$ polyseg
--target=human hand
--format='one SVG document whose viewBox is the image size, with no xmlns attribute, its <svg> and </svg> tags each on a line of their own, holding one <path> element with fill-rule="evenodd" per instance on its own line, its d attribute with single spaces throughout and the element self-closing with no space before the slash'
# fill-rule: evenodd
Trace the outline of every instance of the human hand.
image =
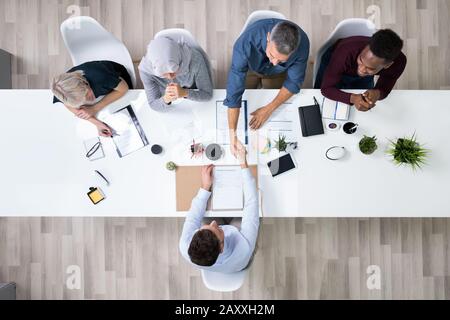
<svg viewBox="0 0 450 320">
<path fill-rule="evenodd" d="M 230 150 L 233 156 L 238 159 L 239 151 L 239 145 L 242 145 L 240 141 L 239 140 L 236 135 L 235 135 L 230 132 Z"/>
<path fill-rule="evenodd" d="M 210 164 L 212 165 L 207 165 L 203 166 L 201 171 L 202 189 L 209 191 L 211 191 L 212 184 L 213 178 L 213 171 L 214 165 Z"/>
<path fill-rule="evenodd" d="M 167 104 L 169 104 L 177 100 L 178 99 L 176 94 L 174 93 L 172 88 L 171 87 L 172 85 L 170 84 L 166 87 L 165 94 L 163 97 L 164 102 Z"/>
<path fill-rule="evenodd" d="M 83 106 L 78 109 L 75 110 L 75 115 L 79 118 L 84 120 L 88 120 L 91 118 L 95 117 L 95 116 L 97 112 L 94 108 L 95 107 L 89 107 Z"/>
<path fill-rule="evenodd" d="M 249 124 L 252 130 L 256 130 L 263 126 L 270 116 L 272 112 L 267 105 L 264 107 L 260 108 L 250 114 L 253 116 Z"/>
<path fill-rule="evenodd" d="M 352 94 L 350 99 L 351 103 L 355 106 L 356 109 L 360 111 L 365 112 L 371 109 L 372 106 L 371 105 L 368 101 L 366 101 L 364 96 L 360 94 Z"/>
<path fill-rule="evenodd" d="M 369 89 L 371 90 L 367 90 L 364 94 L 363 92 L 363 96 L 367 102 L 371 105 L 371 109 L 372 108 L 376 105 L 376 103 L 380 98 L 381 94 L 380 90 L 374 89 Z"/>
<path fill-rule="evenodd" d="M 187 90 L 183 88 L 178 84 L 174 83 L 170 83 L 167 87 L 165 91 L 169 93 L 169 95 L 174 97 L 177 99 L 183 98 L 187 97 Z"/>
<path fill-rule="evenodd" d="M 104 122 L 98 121 L 97 125 L 96 123 L 96 128 L 97 126 L 99 136 L 106 137 L 112 137 L 112 129 L 106 124 Z"/>
<path fill-rule="evenodd" d="M 237 140 L 236 144 L 236 148 L 237 158 L 239 161 L 242 169 L 243 168 L 248 168 L 247 160 L 246 155 L 247 155 L 247 151 L 244 145 L 238 140 Z"/>
</svg>

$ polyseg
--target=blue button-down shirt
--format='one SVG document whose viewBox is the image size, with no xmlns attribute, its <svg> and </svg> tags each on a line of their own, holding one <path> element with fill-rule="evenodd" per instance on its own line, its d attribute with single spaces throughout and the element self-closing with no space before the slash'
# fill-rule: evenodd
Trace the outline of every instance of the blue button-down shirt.
<svg viewBox="0 0 450 320">
<path fill-rule="evenodd" d="M 227 96 L 224 105 L 233 108 L 239 108 L 241 105 L 242 96 L 245 90 L 245 86 L 246 76 L 249 69 L 257 73 L 265 75 L 273 75 L 287 72 L 287 78 L 282 86 L 295 95 L 299 92 L 304 80 L 306 71 L 310 45 L 308 37 L 304 31 L 299 27 L 300 33 L 300 44 L 296 51 L 294 51 L 286 62 L 273 66 L 270 62 L 266 54 L 267 40 L 267 34 L 272 31 L 275 25 L 284 20 L 276 19 L 263 19 L 252 24 L 246 29 L 236 42 L 233 49 L 232 64 L 228 77 L 227 90 Z"/>
</svg>

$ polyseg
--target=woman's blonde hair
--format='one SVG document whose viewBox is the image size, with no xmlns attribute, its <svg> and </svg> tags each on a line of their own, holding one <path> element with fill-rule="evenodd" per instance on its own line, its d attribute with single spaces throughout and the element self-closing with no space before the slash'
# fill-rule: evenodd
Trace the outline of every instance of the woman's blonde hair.
<svg viewBox="0 0 450 320">
<path fill-rule="evenodd" d="M 64 73 L 60 75 L 53 78 L 51 85 L 51 89 L 54 95 L 63 103 L 72 107 L 77 108 L 85 104 L 86 100 L 86 96 L 89 91 L 90 86 L 84 75 L 84 71 L 75 71 L 68 73 Z"/>
</svg>

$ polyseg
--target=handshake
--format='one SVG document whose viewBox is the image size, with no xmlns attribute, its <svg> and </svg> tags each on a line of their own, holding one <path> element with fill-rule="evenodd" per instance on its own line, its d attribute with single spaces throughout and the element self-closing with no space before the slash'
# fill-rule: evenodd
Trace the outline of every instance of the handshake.
<svg viewBox="0 0 450 320">
<path fill-rule="evenodd" d="M 236 137 L 232 138 L 230 148 L 233 155 L 239 160 L 241 168 L 244 169 L 248 168 L 248 164 L 246 158 L 247 152 L 245 147 Z M 213 173 L 214 165 L 206 165 L 202 167 L 201 178 L 202 176 L 202 189 L 209 191 L 211 191 L 213 180 Z"/>
<path fill-rule="evenodd" d="M 239 140 L 235 135 L 231 135 L 230 147 L 231 153 L 232 153 L 234 157 L 238 159 L 241 166 L 241 168 L 248 168 L 247 159 L 247 151 L 245 147 Z"/>
</svg>

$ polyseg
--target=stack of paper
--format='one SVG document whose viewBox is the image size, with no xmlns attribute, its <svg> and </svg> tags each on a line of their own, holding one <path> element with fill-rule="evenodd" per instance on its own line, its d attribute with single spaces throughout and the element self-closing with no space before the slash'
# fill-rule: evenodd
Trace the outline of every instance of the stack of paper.
<svg viewBox="0 0 450 320">
<path fill-rule="evenodd" d="M 239 166 L 216 166 L 214 169 L 214 176 L 212 196 L 212 210 L 242 210 L 244 205 L 243 188 L 241 170 Z"/>
<path fill-rule="evenodd" d="M 322 107 L 322 117 L 326 119 L 337 120 L 347 121 L 349 118 L 350 106 L 346 104 L 328 99 L 324 97 Z"/>
</svg>

